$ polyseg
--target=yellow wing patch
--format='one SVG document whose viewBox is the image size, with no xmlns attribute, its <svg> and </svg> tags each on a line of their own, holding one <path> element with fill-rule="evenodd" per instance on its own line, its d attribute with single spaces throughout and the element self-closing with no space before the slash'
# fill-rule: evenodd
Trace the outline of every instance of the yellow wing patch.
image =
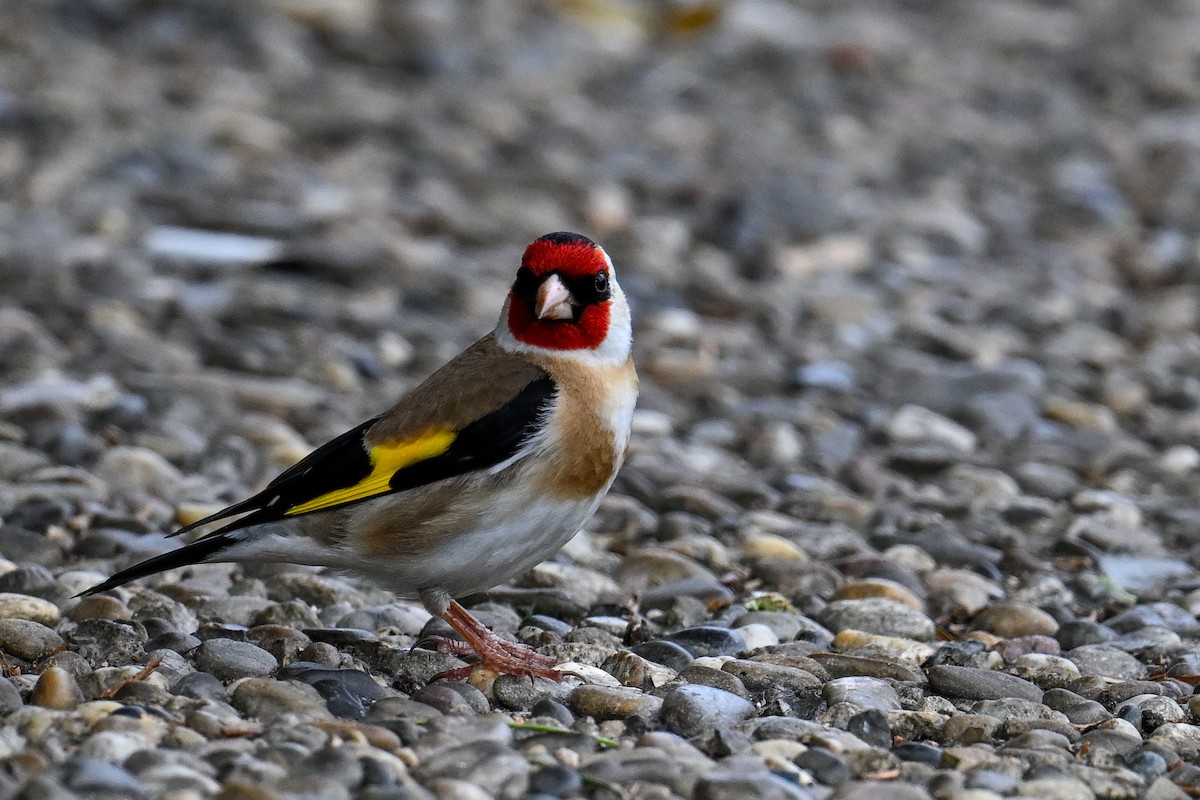
<svg viewBox="0 0 1200 800">
<path fill-rule="evenodd" d="M 390 489 L 389 483 L 394 473 L 403 468 L 419 462 L 445 453 L 456 437 L 454 432 L 447 430 L 436 430 L 429 432 L 417 439 L 393 445 L 380 445 L 370 448 L 368 453 L 372 468 L 369 474 L 354 485 L 329 492 L 307 501 L 293 506 L 284 513 L 289 516 L 333 507 L 385 493 Z"/>
</svg>

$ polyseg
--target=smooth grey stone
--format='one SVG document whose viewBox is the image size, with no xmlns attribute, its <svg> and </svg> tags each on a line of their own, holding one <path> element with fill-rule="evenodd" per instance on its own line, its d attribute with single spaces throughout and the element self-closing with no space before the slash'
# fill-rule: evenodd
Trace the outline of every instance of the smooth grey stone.
<svg viewBox="0 0 1200 800">
<path fill-rule="evenodd" d="M 1112 714 L 1099 702 L 1085 698 L 1071 691 L 1061 688 L 1054 688 L 1046 691 L 1041 701 L 1048 707 L 1061 712 L 1066 715 L 1072 724 L 1079 725 L 1090 725 L 1112 718 Z"/>
<path fill-rule="evenodd" d="M 879 800 L 881 796 L 881 784 L 876 781 L 854 781 L 845 783 L 829 796 L 829 800 Z M 925 790 L 918 786 L 894 780 L 886 785 L 886 796 L 888 800 L 930 800 L 930 796 Z"/>
<path fill-rule="evenodd" d="M 738 769 L 728 763 L 729 759 L 721 764 L 719 768 L 699 777 L 696 783 L 694 797 L 698 800 L 814 800 L 815 796 L 807 789 L 765 770 L 761 766 L 756 769 Z"/>
<path fill-rule="evenodd" d="M 945 665 L 931 666 L 926 671 L 931 686 L 936 692 L 971 700 L 985 700 L 1003 698 L 1017 698 L 1041 703 L 1044 692 L 1033 683 L 1009 674 L 991 670 Z"/>
<path fill-rule="evenodd" d="M 42 624 L 28 620 L 18 619 L 0 619 L 0 648 L 6 653 L 28 662 L 34 662 L 46 657 L 63 646 L 63 639 L 53 630 Z"/>
<path fill-rule="evenodd" d="M 741 680 L 729 672 L 711 667 L 692 664 L 678 674 L 678 678 L 689 684 L 707 686 L 724 690 L 737 695 L 746 699 L 750 699 L 750 694 Z"/>
<path fill-rule="evenodd" d="M 1109 644 L 1097 644 L 1080 646 L 1066 652 L 1065 656 L 1078 667 L 1082 675 L 1098 676 L 1127 681 L 1135 681 L 1145 677 L 1146 667 L 1133 656 Z"/>
<path fill-rule="evenodd" d="M 203 671 L 196 671 L 182 677 L 173 685 L 171 690 L 174 694 L 195 699 L 228 702 L 228 696 L 224 684 L 215 676 Z"/>
<path fill-rule="evenodd" d="M 109 793 L 124 797 L 136 798 L 145 796 L 145 790 L 136 777 L 122 767 L 94 759 L 76 759 L 65 766 L 65 782 L 68 787 L 74 790 L 87 793 Z"/>
<path fill-rule="evenodd" d="M 500 675 L 493 684 L 493 692 L 496 702 L 505 708 L 516 711 L 526 711 L 544 699 L 559 701 L 565 701 L 571 691 L 563 683 L 544 678 L 509 675 Z"/>
<path fill-rule="evenodd" d="M 1194 634 L 1200 631 L 1200 626 L 1195 617 L 1182 608 L 1171 603 L 1159 602 L 1129 608 L 1107 620 L 1105 624 L 1119 634 L 1127 634 L 1151 627 L 1164 628 L 1179 634 Z"/>
<path fill-rule="evenodd" d="M 893 739 L 891 728 L 886 714 L 878 709 L 868 709 L 850 717 L 845 726 L 847 731 L 873 747 L 886 748 L 891 747 Z"/>
<path fill-rule="evenodd" d="M 413 700 L 431 707 L 446 715 L 469 716 L 476 716 L 480 711 L 462 693 L 457 691 L 449 682 L 440 681 L 420 688 L 412 697 Z"/>
<path fill-rule="evenodd" d="M 75 629 L 68 634 L 72 647 L 92 663 L 104 663 L 115 665 L 134 663 L 142 660 L 148 639 L 143 625 L 135 620 L 120 621 L 100 619 L 88 619 L 80 622 Z"/>
<path fill-rule="evenodd" d="M 664 697 L 661 712 L 664 725 L 670 730 L 684 737 L 698 736 L 716 728 L 732 725 L 755 715 L 755 706 L 747 700 L 724 690 L 706 686 L 687 685 L 676 688 Z"/>
<path fill-rule="evenodd" d="M 519 796 L 521 792 L 513 790 L 526 785 L 533 768 L 523 755 L 505 743 L 484 739 L 456 746 L 444 747 L 423 756 L 421 762 L 413 771 L 415 776 L 424 783 L 437 778 L 453 778 L 475 784 L 493 796 Z"/>
<path fill-rule="evenodd" d="M 867 677 L 844 677 L 827 682 L 822 689 L 823 698 L 831 705 L 844 702 L 867 709 L 875 709 L 883 711 L 899 710 L 901 706 L 900 698 L 895 689 L 886 681 Z"/>
<path fill-rule="evenodd" d="M 682 647 L 695 657 L 734 655 L 745 650 L 746 644 L 741 634 L 730 629 L 713 626 L 698 626 L 680 630 L 666 636 L 665 640 Z"/>
<path fill-rule="evenodd" d="M 230 639 L 209 639 L 201 644 L 196 650 L 193 656 L 198 668 L 215 676 L 223 681 L 228 682 L 241 678 L 268 675 L 276 671 L 278 664 L 277 659 L 267 651 L 251 643 L 235 641 Z"/>
<path fill-rule="evenodd" d="M 326 701 L 329 711 L 338 717 L 355 720 L 363 719 L 371 705 L 386 695 L 386 691 L 367 673 L 360 670 L 332 668 L 310 662 L 296 661 L 279 671 L 279 677 L 300 681 L 314 687 Z"/>
<path fill-rule="evenodd" d="M 848 629 L 861 630 L 870 633 L 927 641 L 935 637 L 934 623 L 926 615 L 900 603 L 882 598 L 868 598 L 851 600 L 836 600 L 828 604 L 818 615 L 818 621 L 835 633 Z"/>
<path fill-rule="evenodd" d="M 1074 620 L 1063 623 L 1055 633 L 1054 637 L 1065 652 L 1085 645 L 1095 645 L 1111 641 L 1117 637 L 1117 633 L 1107 625 L 1089 620 Z"/>
<path fill-rule="evenodd" d="M 849 781 L 852 776 L 850 767 L 842 757 L 824 748 L 812 746 L 793 759 L 797 766 L 811 774 L 817 782 L 826 786 L 837 787 Z"/>
<path fill-rule="evenodd" d="M 582 792 L 583 784 L 582 779 L 578 773 L 560 765 L 554 764 L 538 769 L 529 776 L 528 792 L 542 794 L 549 797 L 565 797 Z"/>
<path fill-rule="evenodd" d="M 20 692 L 7 677 L 0 677 L 0 718 L 4 718 L 23 706 L 23 703 Z"/>
</svg>

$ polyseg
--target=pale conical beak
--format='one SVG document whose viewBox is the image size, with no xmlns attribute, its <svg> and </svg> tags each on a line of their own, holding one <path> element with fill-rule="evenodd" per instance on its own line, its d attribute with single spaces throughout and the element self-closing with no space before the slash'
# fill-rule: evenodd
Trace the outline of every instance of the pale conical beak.
<svg viewBox="0 0 1200 800">
<path fill-rule="evenodd" d="M 574 318 L 573 297 L 557 274 L 552 274 L 542 282 L 538 289 L 535 302 L 535 314 L 538 319 L 564 320 Z"/>
</svg>

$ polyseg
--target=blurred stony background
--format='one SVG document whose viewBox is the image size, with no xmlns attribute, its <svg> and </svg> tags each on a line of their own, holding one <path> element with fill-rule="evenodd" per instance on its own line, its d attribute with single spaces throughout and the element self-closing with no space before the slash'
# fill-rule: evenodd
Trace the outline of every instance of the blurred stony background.
<svg viewBox="0 0 1200 800">
<path fill-rule="evenodd" d="M 1200 249 L 1200 2 L 976 0 L 965 2 L 723 0 L 484 2 L 352 0 L 6 0 L 0 19 L 0 710 L 0 797 L 34 798 L 704 798 L 1180 798 L 1200 794 L 1200 572 Z M 381 409 L 491 326 L 524 243 L 557 228 L 583 231 L 607 247 L 633 303 L 643 392 L 629 464 L 594 522 L 556 559 L 470 603 L 484 621 L 550 654 L 591 666 L 589 684 L 505 679 L 426 684 L 456 660 L 411 646 L 438 627 L 419 606 L 344 577 L 289 566 L 208 566 L 161 576 L 82 602 L 70 597 L 117 567 L 165 549 L 173 525 L 251 492 L 318 443 Z"/>
</svg>

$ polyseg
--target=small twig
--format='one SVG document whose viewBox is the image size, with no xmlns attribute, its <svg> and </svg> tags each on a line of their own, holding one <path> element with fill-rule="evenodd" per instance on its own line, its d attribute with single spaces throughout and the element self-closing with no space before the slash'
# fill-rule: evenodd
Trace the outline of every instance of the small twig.
<svg viewBox="0 0 1200 800">
<path fill-rule="evenodd" d="M 160 658 L 153 658 L 137 673 L 133 676 L 120 682 L 101 693 L 100 696 L 103 699 L 110 699 L 118 693 L 126 686 L 131 683 L 144 680 L 156 670 L 160 666 L 162 662 Z"/>
<path fill-rule="evenodd" d="M 567 735 L 578 735 L 580 732 L 566 728 L 549 724 L 529 722 L 520 722 L 513 720 L 507 720 L 506 724 L 513 729 Z M 586 734 L 599 744 L 606 747 L 619 747 L 620 741 L 596 734 Z"/>
</svg>

